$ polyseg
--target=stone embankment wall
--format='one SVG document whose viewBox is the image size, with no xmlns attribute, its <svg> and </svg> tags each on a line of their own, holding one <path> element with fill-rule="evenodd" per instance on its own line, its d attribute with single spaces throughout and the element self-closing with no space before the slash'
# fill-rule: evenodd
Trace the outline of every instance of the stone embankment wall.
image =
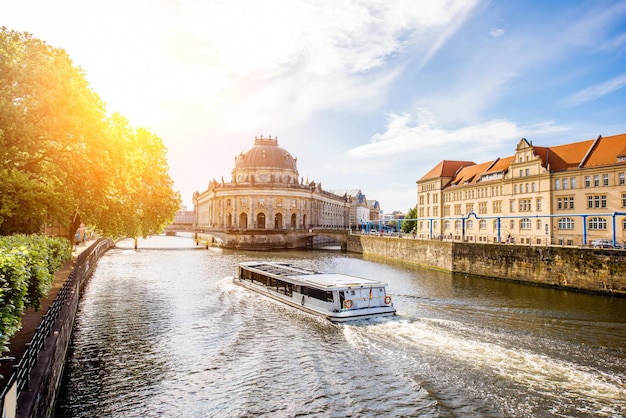
<svg viewBox="0 0 626 418">
<path fill-rule="evenodd" d="M 485 244 L 431 241 L 369 236 L 353 236 L 348 239 L 348 251 L 360 253 L 372 256 L 386 258 L 457 273 L 461 273 L 493 278 L 593 292 L 617 294 L 626 296 L 626 251 L 599 249 L 527 246 L 504 244 Z"/>
</svg>

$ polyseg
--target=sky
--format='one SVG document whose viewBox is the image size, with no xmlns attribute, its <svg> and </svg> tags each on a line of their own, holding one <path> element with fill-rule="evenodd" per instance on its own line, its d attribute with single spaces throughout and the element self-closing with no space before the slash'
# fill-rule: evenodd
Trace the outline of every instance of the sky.
<svg viewBox="0 0 626 418">
<path fill-rule="evenodd" d="M 469 160 L 478 163 L 512 155 L 521 137 L 539 146 L 556 145 L 626 133 L 626 1 L 529 0 L 523 1 L 433 0 L 262 0 L 22 0 L 9 2 L 0 8 L 0 26 L 32 34 L 50 45 L 67 51 L 76 67 L 82 67 L 91 86 L 107 105 L 107 111 L 123 114 L 133 126 L 147 128 L 163 139 L 168 151 L 170 174 L 186 205 L 191 209 L 193 192 L 206 190 L 211 179 L 230 179 L 235 156 L 252 146 L 256 136 L 278 138 L 278 144 L 296 157 L 301 178 L 321 183 L 323 189 L 360 189 L 368 199 L 377 200 L 384 212 L 407 211 L 417 203 L 416 181 L 442 160 Z"/>
</svg>

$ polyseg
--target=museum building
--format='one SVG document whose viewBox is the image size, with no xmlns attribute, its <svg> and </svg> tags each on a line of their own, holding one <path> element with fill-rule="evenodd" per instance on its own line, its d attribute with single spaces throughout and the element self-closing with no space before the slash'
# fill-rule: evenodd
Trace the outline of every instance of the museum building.
<svg viewBox="0 0 626 418">
<path fill-rule="evenodd" d="M 201 230 L 223 231 L 233 234 L 243 234 L 247 237 L 242 239 L 262 240 L 267 238 L 267 233 L 283 233 L 314 228 L 345 229 L 348 224 L 350 201 L 349 196 L 340 196 L 323 190 L 320 183 L 313 182 L 305 183 L 298 173 L 297 160 L 286 150 L 278 145 L 277 137 L 256 137 L 252 146 L 235 157 L 235 162 L 230 182 L 211 180 L 206 191 L 194 193 L 193 200 L 196 219 L 196 229 Z"/>
</svg>

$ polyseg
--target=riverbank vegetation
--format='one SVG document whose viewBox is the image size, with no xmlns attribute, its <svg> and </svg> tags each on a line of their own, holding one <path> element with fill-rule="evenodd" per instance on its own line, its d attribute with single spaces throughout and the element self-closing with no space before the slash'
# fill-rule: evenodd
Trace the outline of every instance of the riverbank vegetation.
<svg viewBox="0 0 626 418">
<path fill-rule="evenodd" d="M 7 352 L 7 342 L 21 327 L 21 319 L 25 310 L 29 308 L 39 309 L 42 298 L 49 292 L 55 274 L 71 256 L 71 248 L 66 239 L 62 238 L 52 238 L 41 235 L 13 235 L 6 237 L 0 237 L 0 352 Z"/>
<path fill-rule="evenodd" d="M 81 222 L 95 230 L 99 235 L 113 238 L 146 236 L 160 232 L 171 221 L 181 202 L 179 194 L 173 190 L 173 182 L 168 173 L 166 150 L 161 138 L 146 129 L 132 127 L 127 119 L 119 114 L 108 115 L 105 104 L 91 88 L 83 71 L 74 66 L 66 51 L 51 46 L 27 33 L 15 32 L 2 27 L 0 31 L 0 235 L 37 233 L 46 223 L 68 226 L 68 239 L 72 239 Z"/>
</svg>

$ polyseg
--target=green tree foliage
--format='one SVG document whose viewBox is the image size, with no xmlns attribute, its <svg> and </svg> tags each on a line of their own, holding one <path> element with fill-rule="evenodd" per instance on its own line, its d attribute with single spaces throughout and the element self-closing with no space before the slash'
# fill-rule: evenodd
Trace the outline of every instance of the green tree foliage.
<svg viewBox="0 0 626 418">
<path fill-rule="evenodd" d="M 410 233 L 416 230 L 417 222 L 416 220 L 417 216 L 417 209 L 414 207 L 409 210 L 405 218 L 402 222 L 401 224 L 401 228 L 402 232 L 406 233 Z"/>
<path fill-rule="evenodd" d="M 144 129 L 133 129 L 121 115 L 107 116 L 105 106 L 97 94 L 91 90 L 82 70 L 74 66 L 65 51 L 52 47 L 28 34 L 1 28 L 0 36 L 0 235 L 37 232 L 45 222 L 55 221 L 71 226 L 70 239 L 81 222 L 92 226 L 101 234 L 112 238 L 145 236 L 160 231 L 173 217 L 180 204 L 180 196 L 172 190 L 173 183 L 168 174 L 165 149 L 160 138 Z"/>
<path fill-rule="evenodd" d="M 25 309 L 31 307 L 36 309 L 40 307 L 41 298 L 47 294 L 51 286 L 55 274 L 71 256 L 70 247 L 65 239 L 59 238 L 51 238 L 39 235 L 14 235 L 7 237 L 0 237 L 0 351 L 6 351 L 6 342 L 21 328 L 21 318 Z"/>
</svg>

